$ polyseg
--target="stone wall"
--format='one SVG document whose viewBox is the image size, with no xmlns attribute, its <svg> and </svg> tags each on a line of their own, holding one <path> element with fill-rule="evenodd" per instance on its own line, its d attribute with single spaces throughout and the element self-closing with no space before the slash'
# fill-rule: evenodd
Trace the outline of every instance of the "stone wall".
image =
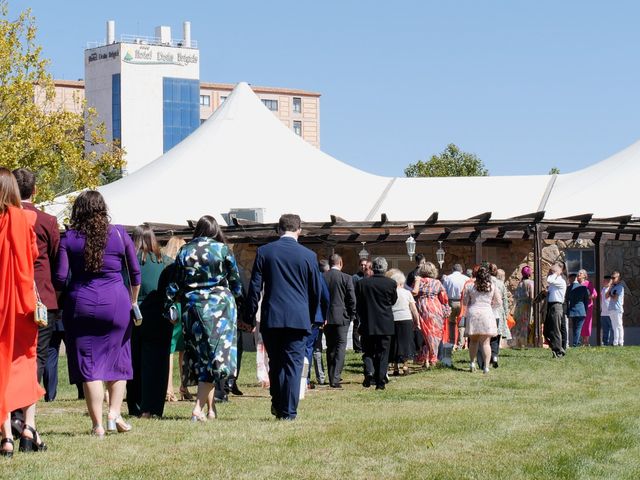
<svg viewBox="0 0 640 480">
<path fill-rule="evenodd" d="M 620 271 L 626 285 L 624 326 L 640 326 L 640 242 L 610 241 L 604 245 L 605 264 L 604 268 L 606 273 L 616 270 Z M 525 264 L 534 269 L 533 244 L 532 240 L 514 240 L 510 241 L 486 241 L 482 246 L 482 259 L 496 264 L 506 272 L 508 288 L 513 292 L 521 279 L 520 271 Z M 405 246 L 401 245 L 380 243 L 364 245 L 371 257 L 382 256 L 386 257 L 391 267 L 399 268 L 405 273 L 411 270 L 416 264 L 407 257 Z M 558 260 L 564 261 L 564 249 L 593 248 L 593 243 L 589 241 L 580 242 L 553 240 L 544 240 L 541 252 L 543 282 L 551 265 Z M 469 242 L 445 241 L 442 245 L 446 252 L 443 273 L 449 273 L 454 263 L 460 263 L 465 268 L 469 268 L 476 262 L 475 246 Z M 342 255 L 344 262 L 344 271 L 350 273 L 357 271 L 359 258 L 358 253 L 363 247 L 359 245 L 315 246 L 310 247 L 317 253 L 319 258 L 327 258 L 334 252 Z M 233 248 L 239 265 L 245 270 L 246 274 L 250 274 L 255 256 L 256 246 L 244 244 L 238 244 Z M 438 248 L 437 242 L 417 242 L 416 253 L 423 253 L 427 259 L 437 265 L 435 252 Z"/>
</svg>

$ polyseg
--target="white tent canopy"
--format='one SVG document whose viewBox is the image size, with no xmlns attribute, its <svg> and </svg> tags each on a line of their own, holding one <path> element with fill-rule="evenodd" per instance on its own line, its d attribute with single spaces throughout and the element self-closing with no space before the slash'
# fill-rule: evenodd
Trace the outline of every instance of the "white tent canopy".
<svg viewBox="0 0 640 480">
<path fill-rule="evenodd" d="M 558 218 L 593 212 L 597 218 L 640 214 L 640 198 L 629 183 L 640 175 L 640 142 L 603 162 L 573 173 L 561 175 L 419 178 L 393 178 L 374 175 L 347 165 L 313 147 L 291 131 L 266 108 L 246 83 L 240 83 L 213 116 L 176 147 L 131 175 L 99 189 L 106 199 L 114 223 L 134 225 L 146 222 L 185 225 L 187 220 L 210 214 L 223 223 L 222 215 L 233 209 L 263 209 L 263 223 L 276 222 L 282 213 L 296 212 L 307 222 L 327 221 L 331 213 L 350 221 L 372 221 L 384 213 L 392 220 L 423 220 L 436 210 L 442 220 L 466 219 L 483 212 L 492 212 L 494 219 L 515 217 L 542 210 L 547 210 L 546 218 Z M 595 195 L 583 196 L 581 192 L 616 191 L 616 201 L 604 202 Z M 66 202 L 61 198 L 49 211 L 60 214 Z"/>
</svg>

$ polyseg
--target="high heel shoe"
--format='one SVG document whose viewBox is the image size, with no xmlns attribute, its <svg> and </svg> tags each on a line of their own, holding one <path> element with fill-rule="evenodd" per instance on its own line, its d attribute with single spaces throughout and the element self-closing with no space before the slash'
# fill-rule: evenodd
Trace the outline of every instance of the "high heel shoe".
<svg viewBox="0 0 640 480">
<path fill-rule="evenodd" d="M 183 401 L 192 401 L 194 398 L 192 394 L 190 393 L 186 387 L 180 387 L 179 391 L 180 395 L 180 399 Z"/>
<path fill-rule="evenodd" d="M 19 445 L 19 452 L 35 452 L 48 450 L 46 444 L 40 439 L 37 431 L 32 427 L 26 424 L 25 423 Z M 24 436 L 25 431 L 29 431 L 33 436 L 30 438 Z"/>
<path fill-rule="evenodd" d="M 470 362 L 470 372 L 473 373 L 477 370 L 477 367 L 475 362 Z"/>
<path fill-rule="evenodd" d="M 207 414 L 207 419 L 212 420 L 218 419 L 217 418 L 217 410 L 214 403 L 213 408 L 214 409 L 210 409 Z"/>
<path fill-rule="evenodd" d="M 165 401 L 168 402 L 177 402 L 178 400 L 174 392 L 167 392 L 166 394 Z"/>
<path fill-rule="evenodd" d="M 484 367 L 486 368 L 483 368 L 483 374 L 489 374 L 490 371 L 488 367 Z"/>
<path fill-rule="evenodd" d="M 8 458 L 12 458 L 14 453 L 14 443 L 13 439 L 9 438 L 3 438 L 0 442 L 0 456 L 2 456 Z M 5 444 L 11 445 L 12 449 L 10 450 L 6 450 L 3 448 Z"/>
<path fill-rule="evenodd" d="M 128 432 L 132 430 L 132 425 L 124 421 L 121 415 L 114 417 L 108 417 L 107 422 L 107 432 L 114 432 L 123 433 Z"/>
<path fill-rule="evenodd" d="M 195 423 L 198 422 L 206 422 L 207 420 L 207 418 L 202 411 L 198 414 L 192 413 L 192 415 L 190 421 Z"/>
<path fill-rule="evenodd" d="M 91 435 L 96 437 L 99 439 L 104 439 L 105 435 L 105 431 L 103 426 L 101 425 L 97 425 L 93 427 L 91 431 Z"/>
</svg>

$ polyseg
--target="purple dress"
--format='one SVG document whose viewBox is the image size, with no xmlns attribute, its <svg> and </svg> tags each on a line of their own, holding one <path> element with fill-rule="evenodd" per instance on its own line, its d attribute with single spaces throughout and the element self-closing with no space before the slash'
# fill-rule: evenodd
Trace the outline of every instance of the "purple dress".
<svg viewBox="0 0 640 480">
<path fill-rule="evenodd" d="M 123 279 L 125 268 L 124 258 L 126 254 L 132 286 L 141 284 L 140 270 L 133 243 L 121 226 L 115 227 L 110 225 L 103 260 L 103 267 L 99 273 L 86 272 L 84 258 L 85 235 L 75 230 L 68 230 L 61 240 L 54 281 L 58 290 L 64 290 L 63 321 L 65 332 L 70 382 L 75 383 L 99 380 L 106 381 L 126 380 L 132 378 L 131 352 L 130 343 L 132 325 L 130 296 Z"/>
</svg>

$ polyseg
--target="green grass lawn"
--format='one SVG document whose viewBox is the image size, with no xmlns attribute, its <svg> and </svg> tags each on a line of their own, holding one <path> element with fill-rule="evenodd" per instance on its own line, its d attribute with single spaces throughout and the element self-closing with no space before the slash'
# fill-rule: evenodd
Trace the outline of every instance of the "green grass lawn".
<svg viewBox="0 0 640 480">
<path fill-rule="evenodd" d="M 77 478 L 93 479 L 112 478 L 260 478 L 325 478 L 334 480 L 355 478 L 550 479 L 640 479 L 640 347 L 615 348 L 573 348 L 565 359 L 553 360 L 549 351 L 540 349 L 503 351 L 500 368 L 487 375 L 467 372 L 467 352 L 456 352 L 454 369 L 413 370 L 407 377 L 393 377 L 385 392 L 361 387 L 360 360 L 356 354 L 349 354 L 343 391 L 316 388 L 301 401 L 296 422 L 276 421 L 269 413 L 268 393 L 255 383 L 255 354 L 245 355 L 239 384 L 246 395 L 232 398 L 230 403 L 218 405 L 219 420 L 194 424 L 189 422 L 190 402 L 167 403 L 164 420 L 130 419 L 134 427 L 131 433 L 110 435 L 102 441 L 89 436 L 90 425 L 84 402 L 76 400 L 75 388 L 66 384 L 66 368 L 62 365 L 61 391 L 56 402 L 39 404 L 38 427 L 50 450 L 41 454 L 16 454 L 13 460 L 0 459 L 0 478 L 22 479 Z"/>
</svg>

